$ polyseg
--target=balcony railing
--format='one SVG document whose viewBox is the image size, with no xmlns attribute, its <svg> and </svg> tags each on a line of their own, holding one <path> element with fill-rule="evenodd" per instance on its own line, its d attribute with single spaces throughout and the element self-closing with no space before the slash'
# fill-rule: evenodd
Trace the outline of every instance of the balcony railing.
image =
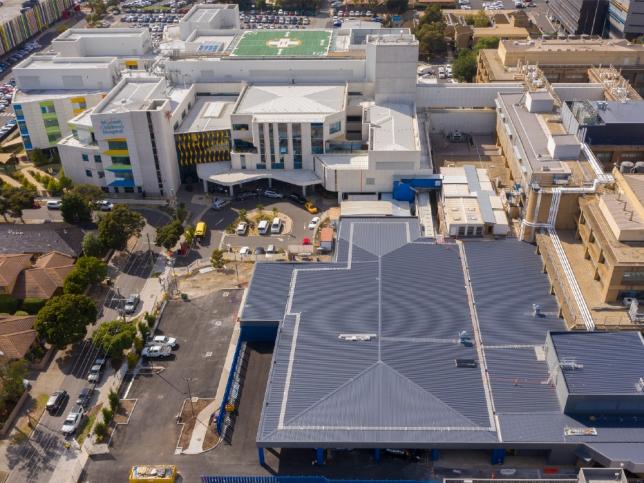
<svg viewBox="0 0 644 483">
<path fill-rule="evenodd" d="M 368 148 L 367 144 L 360 142 L 327 142 L 325 150 L 326 154 L 363 154 L 368 152 Z"/>
</svg>

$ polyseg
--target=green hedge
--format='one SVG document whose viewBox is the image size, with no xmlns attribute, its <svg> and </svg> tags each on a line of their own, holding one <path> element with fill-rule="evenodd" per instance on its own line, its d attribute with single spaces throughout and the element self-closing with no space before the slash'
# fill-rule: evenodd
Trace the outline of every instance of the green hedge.
<svg viewBox="0 0 644 483">
<path fill-rule="evenodd" d="M 21 307 L 21 309 L 31 315 L 36 315 L 39 311 L 45 304 L 47 300 L 32 297 L 28 297 L 23 300 Z"/>
<path fill-rule="evenodd" d="M 0 294 L 0 313 L 7 313 L 14 314 L 20 307 L 20 301 L 14 298 L 8 294 Z"/>
</svg>

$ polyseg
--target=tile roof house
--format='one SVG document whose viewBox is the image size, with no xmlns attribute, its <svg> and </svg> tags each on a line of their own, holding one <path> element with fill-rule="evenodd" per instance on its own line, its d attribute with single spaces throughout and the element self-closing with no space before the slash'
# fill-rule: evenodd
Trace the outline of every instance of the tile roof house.
<svg viewBox="0 0 644 483">
<path fill-rule="evenodd" d="M 54 296 L 62 289 L 65 277 L 74 269 L 74 258 L 59 252 L 51 252 L 37 259 L 34 265 L 35 268 L 31 268 L 24 270 L 18 275 L 13 292 L 14 297 L 20 299 L 31 298 L 48 299 Z"/>
<path fill-rule="evenodd" d="M 30 255 L 24 254 L 13 254 L 9 255 L 0 255 L 0 294 L 10 294 L 13 292 L 16 281 L 20 273 L 31 266 Z"/>
<path fill-rule="evenodd" d="M 35 320 L 35 316 L 0 316 L 0 350 L 8 359 L 19 359 L 24 357 L 29 351 L 34 343 L 37 339 L 37 334 L 33 327 Z"/>
</svg>

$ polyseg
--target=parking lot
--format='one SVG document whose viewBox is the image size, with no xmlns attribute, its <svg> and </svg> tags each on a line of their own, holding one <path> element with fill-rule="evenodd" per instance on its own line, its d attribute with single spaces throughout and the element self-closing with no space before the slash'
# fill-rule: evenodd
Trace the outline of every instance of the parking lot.
<svg viewBox="0 0 644 483">
<path fill-rule="evenodd" d="M 86 468 L 87 481 L 95 482 L 123 481 L 132 465 L 146 463 L 175 463 L 181 467 L 184 459 L 191 457 L 174 455 L 181 426 L 176 424 L 175 417 L 180 411 L 184 399 L 188 397 L 188 381 L 192 396 L 204 398 L 214 397 L 219 381 L 243 291 L 239 290 L 224 290 L 189 301 L 169 301 L 160 322 L 158 334 L 176 337 L 179 345 L 170 359 L 147 361 L 145 372 L 130 383 L 124 383 L 127 398 L 137 400 L 129 424 L 119 426 L 113 436 L 110 455 L 103 459 L 99 458 L 90 460 Z M 197 471 L 192 478 L 183 481 L 196 481 L 201 474 Z"/>
</svg>

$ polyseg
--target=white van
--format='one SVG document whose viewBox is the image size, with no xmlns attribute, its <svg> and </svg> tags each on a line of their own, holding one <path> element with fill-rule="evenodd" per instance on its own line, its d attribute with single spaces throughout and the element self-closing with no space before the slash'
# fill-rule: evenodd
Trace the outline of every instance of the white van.
<svg viewBox="0 0 644 483">
<path fill-rule="evenodd" d="M 282 226 L 282 223 L 280 218 L 279 217 L 275 217 L 272 222 L 271 225 L 271 233 L 274 234 L 279 234 L 281 230 Z"/>
<path fill-rule="evenodd" d="M 270 227 L 269 222 L 266 220 L 261 220 L 258 225 L 258 231 L 260 235 L 264 235 L 268 234 Z"/>
</svg>

